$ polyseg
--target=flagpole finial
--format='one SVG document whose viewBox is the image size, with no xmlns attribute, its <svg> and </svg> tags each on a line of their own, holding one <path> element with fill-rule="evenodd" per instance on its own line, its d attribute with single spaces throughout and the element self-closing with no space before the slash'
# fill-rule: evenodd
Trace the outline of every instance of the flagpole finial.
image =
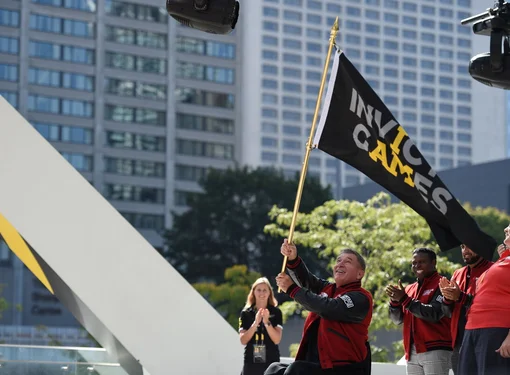
<svg viewBox="0 0 510 375">
<path fill-rule="evenodd" d="M 333 25 L 331 29 L 330 36 L 330 42 L 336 43 L 335 42 L 335 41 L 337 34 L 339 30 L 339 17 L 337 16 Z"/>
</svg>

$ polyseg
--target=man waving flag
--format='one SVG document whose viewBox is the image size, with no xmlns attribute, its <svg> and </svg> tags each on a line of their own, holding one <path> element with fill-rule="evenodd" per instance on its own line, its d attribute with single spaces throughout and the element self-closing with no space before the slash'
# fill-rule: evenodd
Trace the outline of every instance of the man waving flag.
<svg viewBox="0 0 510 375">
<path fill-rule="evenodd" d="M 496 241 L 480 229 L 477 224 L 450 192 L 425 159 L 403 128 L 342 51 L 336 51 L 324 104 L 314 142 L 315 147 L 351 165 L 385 188 L 425 218 L 441 250 L 446 251 L 464 244 L 481 256 L 490 260 L 497 245 Z"/>
</svg>

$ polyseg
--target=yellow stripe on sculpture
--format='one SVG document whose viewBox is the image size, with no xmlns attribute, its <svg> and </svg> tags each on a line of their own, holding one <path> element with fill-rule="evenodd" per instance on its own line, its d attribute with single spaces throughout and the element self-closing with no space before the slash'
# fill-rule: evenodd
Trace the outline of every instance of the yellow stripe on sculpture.
<svg viewBox="0 0 510 375">
<path fill-rule="evenodd" d="M 16 255 L 43 284 L 50 292 L 54 294 L 54 292 L 45 274 L 26 242 L 17 231 L 1 213 L 0 216 L 0 237 L 2 237 L 7 245 Z"/>
</svg>

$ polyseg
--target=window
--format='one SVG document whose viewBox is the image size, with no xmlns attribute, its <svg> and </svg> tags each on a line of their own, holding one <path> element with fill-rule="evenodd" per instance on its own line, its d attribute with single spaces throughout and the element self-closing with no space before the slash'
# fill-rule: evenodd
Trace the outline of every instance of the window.
<svg viewBox="0 0 510 375">
<path fill-rule="evenodd" d="M 471 149 L 470 147 L 466 147 L 460 146 L 456 148 L 459 155 L 466 156 L 471 156 Z"/>
<path fill-rule="evenodd" d="M 191 140 L 181 139 L 176 139 L 177 147 L 177 154 L 183 155 L 221 159 L 232 160 L 234 157 L 234 146 L 229 144 L 217 143 L 212 143 L 208 142 Z"/>
<path fill-rule="evenodd" d="M 17 38 L 13 38 L 0 36 L 0 53 L 11 54 L 18 54 L 19 52 L 19 42 Z"/>
<path fill-rule="evenodd" d="M 404 111 L 403 116 L 404 121 L 409 122 L 415 122 L 417 119 L 417 115 L 415 113 L 405 112 Z"/>
<path fill-rule="evenodd" d="M 358 8 L 348 6 L 346 9 L 346 13 L 351 16 L 361 16 L 361 10 Z"/>
<path fill-rule="evenodd" d="M 273 152 L 264 151 L 261 153 L 261 157 L 262 161 L 269 162 L 277 162 L 278 158 L 277 157 L 277 153 Z"/>
<path fill-rule="evenodd" d="M 453 127 L 453 120 L 452 118 L 444 117 L 440 117 L 440 122 L 439 122 L 441 126 L 452 127 Z M 443 138 L 442 134 L 441 137 L 442 138 Z"/>
<path fill-rule="evenodd" d="M 278 96 L 274 94 L 270 94 L 264 93 L 262 95 L 262 102 L 265 104 L 278 104 Z"/>
<path fill-rule="evenodd" d="M 176 118 L 176 128 L 200 131 L 215 133 L 230 134 L 234 134 L 234 121 L 230 119 L 219 118 L 213 117 L 207 117 L 188 114 L 177 113 Z"/>
<path fill-rule="evenodd" d="M 105 13 L 109 15 L 143 21 L 148 21 L 160 23 L 168 23 L 168 15 L 165 8 L 161 7 L 157 7 L 113 0 L 105 0 Z"/>
<path fill-rule="evenodd" d="M 302 58 L 300 55 L 288 53 L 284 53 L 283 56 L 283 61 L 292 63 L 301 64 L 302 62 Z"/>
<path fill-rule="evenodd" d="M 440 103 L 439 106 L 440 112 L 445 113 L 452 114 L 453 112 L 453 105 L 451 104 L 444 103 Z"/>
<path fill-rule="evenodd" d="M 166 148 L 166 137 L 161 137 L 143 134 L 139 134 L 127 132 L 122 132 L 106 131 L 106 145 L 113 148 L 131 149 L 139 151 L 165 152 Z"/>
<path fill-rule="evenodd" d="M 457 140 L 461 142 L 471 142 L 471 135 L 466 133 L 458 133 L 457 136 Z"/>
<path fill-rule="evenodd" d="M 297 97 L 294 97 L 284 96 L 282 101 L 284 105 L 299 107 L 301 107 L 301 99 Z"/>
<path fill-rule="evenodd" d="M 83 91 L 88 91 L 90 92 L 94 90 L 94 77 L 78 73 L 70 73 L 37 68 L 29 68 L 28 76 L 28 80 L 30 84 L 65 88 Z"/>
<path fill-rule="evenodd" d="M 299 164 L 302 162 L 301 158 L 302 160 L 301 156 L 297 155 L 284 154 L 283 153 L 282 158 L 283 163 L 294 164 Z"/>
<path fill-rule="evenodd" d="M 30 14 L 29 27 L 34 30 L 45 32 L 55 33 L 79 37 L 90 38 L 95 38 L 95 30 L 94 23 L 77 20 L 54 17 L 37 14 Z"/>
<path fill-rule="evenodd" d="M 457 119 L 457 124 L 458 128 L 463 129 L 471 129 L 471 122 L 472 121 L 468 120 L 459 119 L 458 121 Z"/>
<path fill-rule="evenodd" d="M 6 9 L 0 9 L 0 26 L 13 27 L 19 27 L 20 23 L 20 15 L 19 11 Z"/>
<path fill-rule="evenodd" d="M 398 75 L 398 71 L 395 69 L 385 68 L 384 71 L 384 75 L 387 77 L 397 77 Z"/>
<path fill-rule="evenodd" d="M 417 89 L 416 86 L 408 85 L 403 85 L 403 92 L 407 94 L 415 94 L 417 93 Z"/>
<path fill-rule="evenodd" d="M 302 47 L 301 41 L 292 39 L 284 39 L 283 44 L 284 47 L 294 49 L 301 49 Z"/>
<path fill-rule="evenodd" d="M 69 126 L 56 124 L 46 123 L 33 123 L 34 128 L 46 139 L 50 141 L 57 142 L 63 142 L 79 144 L 86 144 L 90 145 L 93 144 L 93 131 L 94 130 L 76 126 Z"/>
<path fill-rule="evenodd" d="M 175 170 L 175 177 L 177 180 L 188 181 L 195 181 L 197 182 L 201 180 L 206 177 L 207 173 L 207 168 L 187 165 L 181 165 L 177 164 Z"/>
<path fill-rule="evenodd" d="M 235 74 L 233 69 L 216 67 L 214 66 L 204 65 L 187 62 L 177 61 L 176 73 L 177 77 L 181 78 L 185 78 L 194 79 L 213 82 L 217 83 L 228 84 L 234 84 L 234 76 Z"/>
<path fill-rule="evenodd" d="M 0 80 L 5 81 L 17 82 L 18 80 L 18 73 L 19 75 L 18 65 L 12 64 L 8 64 L 0 63 Z"/>
<path fill-rule="evenodd" d="M 411 53 L 415 53 L 417 52 L 417 48 L 416 45 L 412 44 L 404 43 L 403 46 L 403 50 L 406 52 Z"/>
<path fill-rule="evenodd" d="M 417 39 L 417 35 L 416 31 L 408 30 L 403 30 L 403 35 L 405 39 L 409 39 L 413 40 Z M 415 53 L 416 51 L 416 47 L 415 45 L 411 45 L 415 47 L 414 50 Z"/>
<path fill-rule="evenodd" d="M 435 136 L 435 130 L 433 129 L 426 128 L 422 128 L 421 130 L 421 134 L 423 137 L 434 138 Z"/>
<path fill-rule="evenodd" d="M 443 168 L 449 168 L 453 167 L 453 160 L 449 158 L 440 158 L 440 166 Z"/>
<path fill-rule="evenodd" d="M 444 144 L 440 144 L 439 147 L 439 151 L 442 153 L 447 153 L 452 154 L 453 152 L 453 147 L 452 145 Z M 443 133 L 447 133 L 445 132 L 440 132 Z M 444 139 L 443 137 L 442 139 Z"/>
<path fill-rule="evenodd" d="M 279 15 L 279 10 L 275 8 L 269 7 L 265 7 L 264 6 L 263 11 L 264 16 L 274 17 L 278 17 Z"/>
<path fill-rule="evenodd" d="M 339 14 L 341 11 L 341 6 L 336 4 L 329 3 L 326 5 L 326 9 L 328 13 L 334 13 Z"/>
<path fill-rule="evenodd" d="M 262 39 L 263 44 L 267 45 L 276 46 L 278 45 L 278 38 L 264 35 Z M 181 43 L 181 49 L 179 49 L 179 40 L 177 43 L 177 47 L 178 51 L 185 52 L 181 50 L 184 49 L 187 44 L 188 43 L 182 42 Z M 194 53 L 196 52 L 188 52 L 190 53 Z M 204 54 L 202 53 L 196 53 L 198 54 Z"/>
<path fill-rule="evenodd" d="M 389 13 L 384 13 L 384 20 L 388 22 L 394 23 L 398 23 L 399 22 L 399 18 L 397 14 Z"/>
<path fill-rule="evenodd" d="M 105 189 L 105 197 L 110 200 L 127 201 L 147 203 L 164 204 L 165 202 L 165 190 L 156 188 L 119 184 L 106 184 Z"/>
<path fill-rule="evenodd" d="M 94 62 L 94 51 L 89 49 L 79 47 L 69 46 L 43 42 L 29 41 L 29 56 L 47 59 L 60 60 L 74 63 L 93 64 Z"/>
<path fill-rule="evenodd" d="M 404 79 L 409 80 L 413 80 L 414 82 L 417 78 L 417 76 L 416 72 L 408 71 L 403 71 L 402 75 Z"/>
<path fill-rule="evenodd" d="M 365 31 L 372 33 L 379 34 L 380 32 L 380 27 L 379 25 L 369 24 L 365 24 Z M 347 27 L 347 29 L 352 30 L 360 30 L 361 28 L 360 24 L 356 22 L 359 26 L 359 28 L 353 27 Z"/>
<path fill-rule="evenodd" d="M 404 10 L 413 12 L 417 11 L 417 5 L 414 3 L 408 2 L 404 2 L 403 4 L 403 8 Z"/>
<path fill-rule="evenodd" d="M 54 97 L 50 97 L 41 95 L 34 95 L 30 94 L 28 98 L 28 108 L 30 111 L 50 113 L 81 117 L 86 117 L 91 118 L 94 114 L 94 105 L 90 102 L 78 100 L 73 100 Z"/>
<path fill-rule="evenodd" d="M 416 108 L 417 104 L 417 101 L 414 99 L 404 98 L 403 101 L 403 106 L 405 107 L 412 108 Z"/>
<path fill-rule="evenodd" d="M 165 59 L 131 55 L 127 54 L 111 52 L 106 52 L 105 57 L 105 65 L 108 67 L 147 73 L 159 74 L 163 75 L 166 74 L 167 64 Z"/>
<path fill-rule="evenodd" d="M 288 125 L 284 125 L 283 128 L 283 133 L 286 135 L 291 135 L 300 136 L 301 134 L 301 128 L 298 126 Z"/>
<path fill-rule="evenodd" d="M 130 96 L 149 99 L 157 99 L 161 100 L 166 99 L 167 93 L 167 89 L 165 85 L 154 84 L 134 81 L 123 79 L 105 78 L 105 92 L 112 94 L 124 96 Z"/>
<path fill-rule="evenodd" d="M 322 32 L 321 34 L 321 30 L 314 29 L 310 29 L 308 28 L 306 33 L 308 37 L 313 38 L 321 38 Z"/>
<path fill-rule="evenodd" d="M 403 65 L 409 66 L 413 66 L 413 67 L 417 66 L 417 59 L 413 58 L 405 57 L 403 59 Z"/>
<path fill-rule="evenodd" d="M 33 3 L 49 6 L 60 7 L 71 9 L 84 11 L 91 12 L 96 12 L 96 0 L 32 0 Z"/>
<path fill-rule="evenodd" d="M 298 26 L 288 25 L 289 24 L 284 24 L 283 28 L 285 33 L 288 34 L 301 35 L 302 33 L 302 28 Z M 277 31 L 277 27 L 276 26 L 276 30 L 271 30 L 273 31 Z"/>
<path fill-rule="evenodd" d="M 147 108 L 137 108 L 118 105 L 106 104 L 104 114 L 104 120 L 111 121 L 129 123 L 136 123 L 152 125 L 159 125 L 164 126 L 166 123 L 166 111 L 158 111 Z"/>
<path fill-rule="evenodd" d="M 307 22 L 311 24 L 321 24 L 322 22 L 322 18 L 320 15 L 312 14 L 308 14 L 307 17 Z"/>
<path fill-rule="evenodd" d="M 287 139 L 284 139 L 283 142 L 283 149 L 292 150 L 298 150 L 300 149 L 302 144 L 301 143 L 300 141 L 291 140 Z"/>
<path fill-rule="evenodd" d="M 125 28 L 106 25 L 106 40 L 113 42 L 124 44 L 138 45 L 139 46 L 153 48 L 166 49 L 167 45 L 167 36 L 166 34 L 151 32 L 143 30 Z"/>
<path fill-rule="evenodd" d="M 417 25 L 417 19 L 414 17 L 407 16 L 403 16 L 403 23 L 406 25 L 413 25 L 413 26 Z"/>
</svg>

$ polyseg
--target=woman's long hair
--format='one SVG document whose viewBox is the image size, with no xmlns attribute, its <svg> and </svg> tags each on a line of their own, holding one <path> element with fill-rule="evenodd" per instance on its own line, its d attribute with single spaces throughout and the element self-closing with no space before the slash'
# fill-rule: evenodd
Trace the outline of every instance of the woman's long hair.
<svg viewBox="0 0 510 375">
<path fill-rule="evenodd" d="M 246 303 L 244 309 L 248 308 L 256 304 L 256 298 L 254 294 L 254 291 L 257 286 L 261 284 L 266 284 L 269 290 L 268 305 L 276 307 L 278 303 L 275 297 L 274 296 L 273 290 L 269 281 L 266 277 L 261 277 L 254 282 L 251 288 L 250 292 L 247 297 Z"/>
</svg>

